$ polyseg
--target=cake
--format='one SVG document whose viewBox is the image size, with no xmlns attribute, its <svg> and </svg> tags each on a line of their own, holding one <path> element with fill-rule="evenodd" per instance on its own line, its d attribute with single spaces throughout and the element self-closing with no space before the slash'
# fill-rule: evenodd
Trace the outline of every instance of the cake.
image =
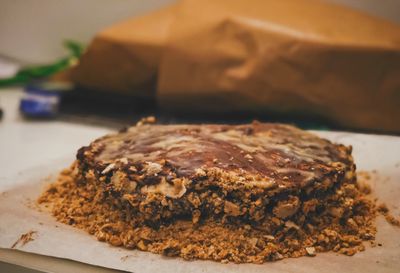
<svg viewBox="0 0 400 273">
<path fill-rule="evenodd" d="M 40 198 L 39 202 L 48 205 L 57 219 L 63 222 L 86 230 L 102 241 L 106 241 L 116 246 L 121 246 L 190 259 L 208 259 L 226 262 L 250 262 L 259 263 L 290 257 L 313 256 L 318 252 L 330 250 L 349 255 L 365 249 L 362 241 L 373 240 L 376 231 L 374 223 L 375 212 L 373 202 L 366 198 L 363 190 L 357 182 L 351 147 L 336 144 L 290 125 L 255 122 L 249 124 L 237 125 L 159 125 L 140 123 L 117 133 L 104 136 L 79 149 L 76 160 L 69 169 L 62 172 L 57 182 L 51 185 Z"/>
</svg>

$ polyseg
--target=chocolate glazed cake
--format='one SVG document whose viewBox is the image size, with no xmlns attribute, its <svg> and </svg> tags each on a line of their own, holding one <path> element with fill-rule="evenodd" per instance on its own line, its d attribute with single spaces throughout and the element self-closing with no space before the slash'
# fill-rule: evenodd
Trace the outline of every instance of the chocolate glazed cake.
<svg viewBox="0 0 400 273">
<path fill-rule="evenodd" d="M 350 147 L 334 143 L 289 125 L 253 122 L 245 125 L 150 125 L 141 123 L 124 131 L 99 138 L 78 151 L 77 159 L 41 197 L 39 201 L 48 205 L 58 220 L 84 229 L 98 238 L 117 246 L 121 246 L 190 259 L 196 258 L 223 261 L 262 263 L 287 257 L 312 256 L 318 252 L 330 250 L 349 255 L 364 249 L 363 240 L 373 240 L 376 231 L 374 226 L 375 210 L 374 204 L 366 198 L 356 181 L 355 167 Z"/>
</svg>

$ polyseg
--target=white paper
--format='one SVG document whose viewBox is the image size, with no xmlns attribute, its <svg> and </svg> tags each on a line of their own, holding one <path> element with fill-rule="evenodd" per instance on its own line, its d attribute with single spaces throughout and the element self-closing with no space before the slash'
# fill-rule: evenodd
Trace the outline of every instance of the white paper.
<svg viewBox="0 0 400 273">
<path fill-rule="evenodd" d="M 324 253 L 312 258 L 304 257 L 293 259 L 287 259 L 262 265 L 246 264 L 222 264 L 210 261 L 186 261 L 180 258 L 169 258 L 150 253 L 113 247 L 105 243 L 99 242 L 92 236 L 81 230 L 56 222 L 48 212 L 39 212 L 35 206 L 35 201 L 45 186 L 56 177 L 58 171 L 68 166 L 73 160 L 75 151 L 71 151 L 71 156 L 67 158 L 61 158 L 46 165 L 27 170 L 23 170 L 12 178 L 14 183 L 4 183 L 7 187 L 0 188 L 0 248 L 9 248 L 16 242 L 21 235 L 31 231 L 36 231 L 35 239 L 22 246 L 17 246 L 18 250 L 74 260 L 90 264 L 111 268 L 135 272 L 186 272 L 290 272 L 303 273 L 322 272 L 400 272 L 400 228 L 392 226 L 385 221 L 381 215 L 377 220 L 378 230 L 376 242 L 383 244 L 374 248 L 368 247 L 365 251 L 350 257 L 334 253 Z M 395 216 L 400 216 L 400 147 L 400 137 L 382 136 L 346 133 L 328 132 L 317 132 L 322 136 L 338 142 L 353 146 L 353 153 L 358 170 L 371 171 L 373 178 L 371 182 L 376 196 L 387 204 Z"/>
</svg>

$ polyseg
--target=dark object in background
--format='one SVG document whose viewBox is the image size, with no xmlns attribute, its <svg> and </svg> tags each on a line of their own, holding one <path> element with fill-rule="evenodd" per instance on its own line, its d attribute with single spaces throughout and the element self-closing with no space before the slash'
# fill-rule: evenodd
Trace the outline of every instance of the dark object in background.
<svg viewBox="0 0 400 273">
<path fill-rule="evenodd" d="M 81 123 L 91 125 L 105 126 L 118 130 L 129 125 L 133 124 L 145 116 L 159 114 L 153 100 L 140 99 L 129 96 L 114 93 L 96 92 L 84 89 L 79 89 L 77 90 L 72 90 L 63 94 L 59 109 L 58 119 L 68 122 Z M 164 119 L 160 119 L 161 122 L 166 122 L 169 120 Z"/>
<path fill-rule="evenodd" d="M 255 114 L 250 116 L 245 113 L 233 113 L 229 115 L 219 114 L 207 114 L 199 115 L 195 113 L 184 115 L 168 113 L 158 108 L 154 99 L 139 98 L 110 92 L 99 92 L 82 89 L 76 89 L 62 94 L 58 115 L 57 119 L 68 122 L 81 123 L 89 125 L 106 126 L 117 130 L 134 124 L 146 116 L 156 116 L 158 124 L 186 124 L 190 123 L 197 124 L 211 123 L 224 124 L 238 124 L 249 123 L 254 120 L 258 120 L 264 122 L 278 122 L 292 124 L 304 129 L 311 129 L 320 130 L 335 129 L 335 127 L 322 120 L 315 118 L 305 118 L 301 120 L 293 118 L 271 115 L 267 117 L 259 114 Z"/>
<path fill-rule="evenodd" d="M 24 92 L 20 102 L 20 111 L 25 117 L 38 118 L 50 118 L 55 117 L 58 113 L 59 106 L 61 98 L 62 92 L 69 89 L 70 86 L 61 85 L 54 82 L 39 82 L 32 84 L 28 85 L 24 88 Z"/>
<path fill-rule="evenodd" d="M 267 116 L 274 115 L 302 119 L 311 117 L 324 120 L 328 123 L 344 128 L 400 133 L 400 36 L 400 26 L 353 10 L 328 3 L 312 0 L 285 0 L 281 1 L 263 0 L 182 0 L 175 6 L 113 26 L 98 34 L 71 75 L 78 85 L 91 89 L 126 94 L 136 98 L 153 97 L 162 108 L 182 116 L 190 115 L 246 113 L 250 117 L 256 115 Z"/>
</svg>

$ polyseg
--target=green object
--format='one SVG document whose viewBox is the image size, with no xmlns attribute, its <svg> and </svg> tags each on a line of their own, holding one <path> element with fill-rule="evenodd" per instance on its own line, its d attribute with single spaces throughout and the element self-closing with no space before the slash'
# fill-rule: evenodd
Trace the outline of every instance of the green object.
<svg viewBox="0 0 400 273">
<path fill-rule="evenodd" d="M 68 50 L 70 54 L 68 56 L 61 59 L 52 64 L 44 65 L 33 66 L 20 69 L 15 75 L 9 78 L 4 79 L 0 79 L 0 87 L 6 87 L 12 85 L 23 85 L 28 83 L 33 80 L 47 77 L 64 70 L 70 67 L 77 62 L 77 61 L 82 54 L 85 48 L 85 46 L 77 42 L 68 40 L 64 42 L 64 45 Z"/>
</svg>

